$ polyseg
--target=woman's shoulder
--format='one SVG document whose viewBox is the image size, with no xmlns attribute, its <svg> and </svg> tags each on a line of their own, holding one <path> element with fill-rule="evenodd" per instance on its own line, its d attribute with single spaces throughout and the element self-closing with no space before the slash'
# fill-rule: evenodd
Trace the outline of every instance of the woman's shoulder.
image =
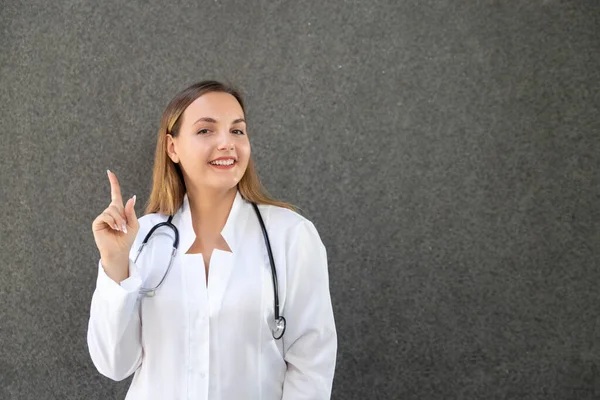
<svg viewBox="0 0 600 400">
<path fill-rule="evenodd" d="M 149 213 L 137 218 L 141 228 L 142 225 L 154 224 L 165 221 L 168 217 L 160 213 Z"/>
<path fill-rule="evenodd" d="M 159 223 L 165 222 L 169 217 L 161 213 L 148 213 L 138 218 L 139 228 L 139 233 L 140 235 L 144 233 L 149 231 L 153 226 Z"/>
<path fill-rule="evenodd" d="M 287 208 L 274 205 L 260 204 L 258 206 L 265 223 L 270 230 L 282 235 L 288 235 L 297 233 L 302 230 L 307 230 L 318 237 L 318 233 L 312 221 L 297 212 Z"/>
</svg>

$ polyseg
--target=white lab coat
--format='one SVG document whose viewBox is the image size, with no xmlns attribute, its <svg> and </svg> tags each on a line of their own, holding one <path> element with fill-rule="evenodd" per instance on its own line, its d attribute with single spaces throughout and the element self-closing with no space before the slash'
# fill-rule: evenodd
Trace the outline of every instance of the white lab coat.
<svg viewBox="0 0 600 400">
<path fill-rule="evenodd" d="M 168 276 L 153 298 L 139 295 L 139 288 L 157 285 L 167 266 L 152 260 L 169 260 L 171 242 L 164 233 L 145 248 L 137 263 L 133 262 L 140 244 L 153 225 L 168 219 L 165 215 L 154 213 L 139 218 L 140 228 L 130 254 L 129 277 L 119 284 L 107 277 L 99 261 L 97 284 L 92 297 L 87 339 L 92 361 L 101 374 L 118 381 L 135 373 L 126 400 L 156 399 L 271 400 L 329 399 L 336 361 L 337 337 L 329 291 L 326 250 L 313 224 L 305 218 L 287 209 L 268 205 L 258 205 L 269 235 L 278 276 L 281 311 L 288 323 L 282 340 L 274 340 L 271 333 L 274 316 L 274 305 L 271 269 L 260 225 L 252 205 L 241 197 L 239 190 L 221 234 L 232 251 L 212 250 L 207 288 L 202 254 L 185 254 L 195 240 L 188 196 L 172 220 L 180 235 L 179 250 Z M 174 236 L 170 230 L 161 228 L 161 232 Z"/>
</svg>

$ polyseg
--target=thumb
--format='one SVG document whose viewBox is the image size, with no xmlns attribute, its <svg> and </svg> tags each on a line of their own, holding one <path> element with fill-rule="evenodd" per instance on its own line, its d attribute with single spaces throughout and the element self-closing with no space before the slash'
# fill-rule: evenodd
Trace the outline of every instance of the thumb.
<svg viewBox="0 0 600 400">
<path fill-rule="evenodd" d="M 138 222 L 134 207 L 135 205 L 136 200 L 136 196 L 134 195 L 133 197 L 128 200 L 125 206 L 125 212 L 128 226 L 136 226 Z"/>
</svg>

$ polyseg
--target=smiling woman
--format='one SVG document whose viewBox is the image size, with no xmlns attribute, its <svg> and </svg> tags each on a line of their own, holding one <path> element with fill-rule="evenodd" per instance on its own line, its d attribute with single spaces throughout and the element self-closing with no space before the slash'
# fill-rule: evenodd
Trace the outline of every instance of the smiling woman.
<svg viewBox="0 0 600 400">
<path fill-rule="evenodd" d="M 292 205 L 275 200 L 270 197 L 258 178 L 251 155 L 250 143 L 246 127 L 244 102 L 239 91 L 216 81 L 204 81 L 188 87 L 173 98 L 163 114 L 158 135 L 153 176 L 153 188 L 145 213 L 161 212 L 171 216 L 181 204 L 188 185 L 193 185 L 197 182 L 206 189 L 220 186 L 222 181 L 213 181 L 224 177 L 207 176 L 204 169 L 197 166 L 196 161 L 201 164 L 203 159 L 209 162 L 225 157 L 236 159 L 234 180 L 239 180 L 239 191 L 245 199 L 260 204 L 268 204 L 295 210 Z"/>
<path fill-rule="evenodd" d="M 329 399 L 336 361 L 337 337 L 330 295 L 326 250 L 313 223 L 296 212 L 291 205 L 270 198 L 260 183 L 254 167 L 243 100 L 236 90 L 214 81 L 205 81 L 191 86 L 180 93 L 169 103 L 163 115 L 157 139 L 152 190 L 145 214 L 138 220 L 135 213 L 135 197 L 123 204 L 117 176 L 110 172 L 111 204 L 92 224 L 95 240 L 101 256 L 96 287 L 92 300 L 88 330 L 88 345 L 92 361 L 100 373 L 117 381 L 135 374 L 126 399 L 173 399 L 177 398 L 289 400 L 302 398 Z M 143 253 L 138 253 L 146 239 L 173 234 L 173 247 L 149 239 Z"/>
</svg>

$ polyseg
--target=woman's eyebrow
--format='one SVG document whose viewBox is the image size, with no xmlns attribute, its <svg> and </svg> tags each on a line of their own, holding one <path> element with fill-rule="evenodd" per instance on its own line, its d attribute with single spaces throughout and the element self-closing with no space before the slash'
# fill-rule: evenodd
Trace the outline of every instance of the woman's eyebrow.
<svg viewBox="0 0 600 400">
<path fill-rule="evenodd" d="M 217 123 L 217 122 L 214 118 L 208 117 L 202 117 L 195 121 L 193 125 L 194 125 L 199 122 L 203 121 L 204 122 L 213 123 Z M 232 124 L 243 123 L 245 123 L 245 120 L 242 118 L 238 118 L 233 121 Z"/>
</svg>

